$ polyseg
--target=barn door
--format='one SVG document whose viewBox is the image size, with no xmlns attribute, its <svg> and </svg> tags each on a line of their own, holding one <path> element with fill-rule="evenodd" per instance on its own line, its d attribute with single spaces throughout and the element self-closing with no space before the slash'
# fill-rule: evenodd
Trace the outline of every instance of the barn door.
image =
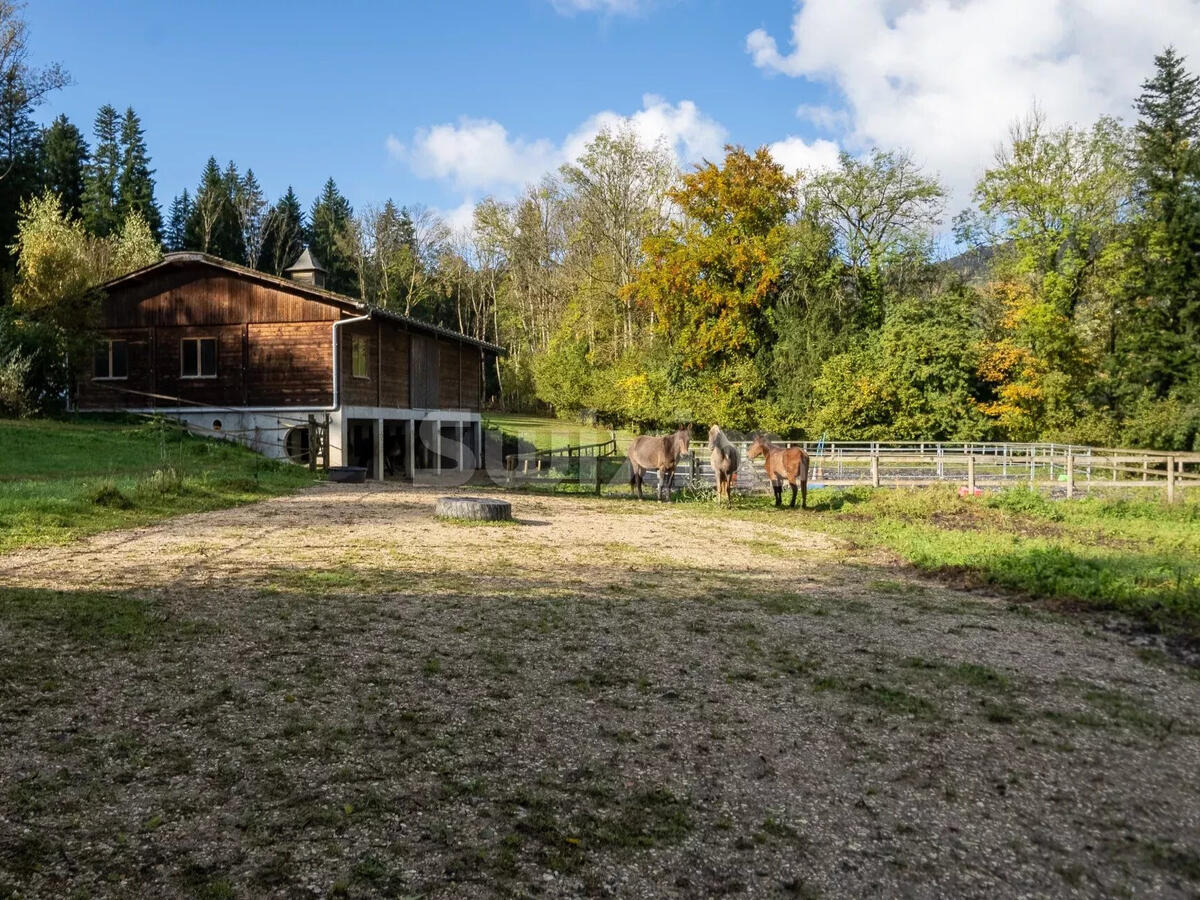
<svg viewBox="0 0 1200 900">
<path fill-rule="evenodd" d="M 439 401 L 439 355 L 437 341 L 427 336 L 414 334 L 412 338 L 410 359 L 411 363 L 410 381 L 412 394 L 411 406 L 417 409 L 437 409 Z"/>
</svg>

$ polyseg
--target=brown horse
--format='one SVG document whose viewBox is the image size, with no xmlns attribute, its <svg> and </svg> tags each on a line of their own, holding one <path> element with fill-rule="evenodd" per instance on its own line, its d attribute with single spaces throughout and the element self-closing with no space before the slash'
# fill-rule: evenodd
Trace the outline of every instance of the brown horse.
<svg viewBox="0 0 1200 900">
<path fill-rule="evenodd" d="M 639 436 L 632 443 L 627 454 L 631 469 L 630 484 L 632 493 L 635 486 L 639 500 L 643 499 L 642 486 L 645 473 L 652 469 L 657 470 L 659 477 L 657 491 L 658 499 L 668 501 L 678 458 L 689 452 L 691 434 L 689 428 L 683 427 L 671 435 L 659 436 Z"/>
<path fill-rule="evenodd" d="M 739 461 L 738 450 L 726 437 L 718 426 L 715 424 L 710 427 L 708 445 L 711 451 L 710 459 L 716 480 L 718 504 L 723 500 L 728 503 L 730 499 L 730 490 L 736 477 Z"/>
<path fill-rule="evenodd" d="M 762 435 L 756 435 L 747 452 L 748 459 L 764 456 L 767 476 L 772 485 L 776 507 L 782 507 L 782 490 L 783 478 L 787 478 L 792 490 L 790 507 L 794 509 L 797 492 L 797 480 L 799 480 L 802 500 L 802 509 L 806 508 L 809 457 L 806 451 L 801 448 L 778 448 Z"/>
</svg>

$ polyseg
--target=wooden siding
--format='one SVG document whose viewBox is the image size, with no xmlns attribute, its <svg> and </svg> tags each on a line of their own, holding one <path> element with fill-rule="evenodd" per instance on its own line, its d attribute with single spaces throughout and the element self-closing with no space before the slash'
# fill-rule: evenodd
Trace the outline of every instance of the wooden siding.
<svg viewBox="0 0 1200 900">
<path fill-rule="evenodd" d="M 439 343 L 436 339 L 423 335 L 413 334 L 411 340 L 411 391 L 412 407 L 427 409 L 437 408 L 439 397 Z"/>
<path fill-rule="evenodd" d="M 285 405 L 322 406 L 332 404 L 332 358 L 331 325 L 324 323 L 284 323 L 280 324 L 250 324 L 246 326 L 248 342 L 248 389 L 247 406 Z"/>
<path fill-rule="evenodd" d="M 410 333 L 386 322 L 381 322 L 382 352 L 381 386 L 384 405 L 405 408 L 411 408 L 410 387 Z"/>
<path fill-rule="evenodd" d="M 186 405 L 240 406 L 244 405 L 243 327 L 239 325 L 217 326 L 197 326 L 155 327 L 155 361 L 156 393 L 179 398 Z M 183 338 L 217 338 L 217 367 L 215 377 L 186 378 L 181 375 Z"/>
<path fill-rule="evenodd" d="M 85 374 L 78 387 L 77 400 L 80 406 L 125 408 L 149 405 L 147 395 L 154 392 L 152 329 L 107 329 L 99 336 L 103 340 L 125 340 L 128 344 L 127 377 L 122 379 L 94 379 L 91 358 L 87 363 Z"/>
<path fill-rule="evenodd" d="M 379 357 L 378 334 L 376 323 L 368 321 L 339 327 L 339 344 L 342 403 L 349 405 L 374 406 L 379 405 Z M 353 377 L 353 346 L 355 337 L 363 339 L 367 342 L 367 377 Z"/>
<path fill-rule="evenodd" d="M 463 344 L 460 349 L 460 366 L 462 385 L 463 408 L 473 411 L 479 411 L 481 407 L 483 384 L 483 373 L 481 352 L 477 347 Z"/>
<path fill-rule="evenodd" d="M 459 409 L 463 406 L 460 394 L 461 385 L 460 364 L 460 343 L 443 340 L 438 340 L 439 365 L 438 407 L 444 409 Z"/>
<path fill-rule="evenodd" d="M 203 264 L 188 264 L 114 287 L 105 301 L 100 337 L 129 340 L 128 378 L 114 381 L 93 380 L 90 365 L 79 382 L 77 398 L 82 409 L 208 405 L 222 407 L 326 406 L 332 403 L 332 323 L 351 313 L 280 287 L 255 283 L 253 276 L 219 271 Z M 405 324 L 382 318 L 339 328 L 342 404 L 406 409 L 478 410 L 481 397 L 479 352 L 476 347 L 410 330 Z M 217 374 L 212 378 L 182 378 L 180 339 L 187 337 L 212 337 L 218 340 Z M 353 378 L 353 338 L 355 334 L 368 340 L 368 378 Z"/>
<path fill-rule="evenodd" d="M 289 292 L 282 288 L 256 284 L 229 274 L 207 274 L 186 268 L 180 271 L 171 271 L 146 283 L 116 290 L 105 300 L 105 320 L 111 327 L 140 327 L 166 325 L 188 325 L 199 326 L 231 324 L 330 321 L 340 318 L 340 311 L 334 307 Z"/>
</svg>

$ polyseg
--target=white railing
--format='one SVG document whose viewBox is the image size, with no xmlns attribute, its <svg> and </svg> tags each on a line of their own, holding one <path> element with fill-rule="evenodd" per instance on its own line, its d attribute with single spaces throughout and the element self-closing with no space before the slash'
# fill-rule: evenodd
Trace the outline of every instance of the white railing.
<svg viewBox="0 0 1200 900">
<path fill-rule="evenodd" d="M 1074 496 L 1078 492 L 1110 487 L 1165 489 L 1168 500 L 1174 500 L 1184 487 L 1200 484 L 1200 453 L 1178 453 L 1047 443 L 897 441 L 833 441 L 822 444 L 811 442 L 779 442 L 776 446 L 804 448 L 810 455 L 809 487 L 864 485 L 882 487 L 959 484 L 969 491 L 1022 484 Z M 691 453 L 680 459 L 673 486 L 677 489 L 715 484 L 707 449 L 702 442 L 693 442 Z M 771 492 L 761 460 L 747 461 L 748 441 L 733 441 L 742 456 L 734 490 L 744 493 Z M 614 485 L 629 481 L 624 466 L 604 482 Z M 656 484 L 656 472 L 647 474 L 646 487 Z M 541 477 L 563 477 L 551 467 Z"/>
</svg>

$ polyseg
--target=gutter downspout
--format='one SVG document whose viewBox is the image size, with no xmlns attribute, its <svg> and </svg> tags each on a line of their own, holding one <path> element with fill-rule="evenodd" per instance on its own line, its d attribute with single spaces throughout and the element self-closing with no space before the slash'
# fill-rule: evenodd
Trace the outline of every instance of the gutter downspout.
<svg viewBox="0 0 1200 900">
<path fill-rule="evenodd" d="M 329 409 L 334 412 L 340 408 L 340 359 L 339 326 L 354 324 L 371 320 L 371 313 L 360 316 L 334 321 L 331 329 L 333 358 L 332 375 L 332 403 Z"/>
</svg>

